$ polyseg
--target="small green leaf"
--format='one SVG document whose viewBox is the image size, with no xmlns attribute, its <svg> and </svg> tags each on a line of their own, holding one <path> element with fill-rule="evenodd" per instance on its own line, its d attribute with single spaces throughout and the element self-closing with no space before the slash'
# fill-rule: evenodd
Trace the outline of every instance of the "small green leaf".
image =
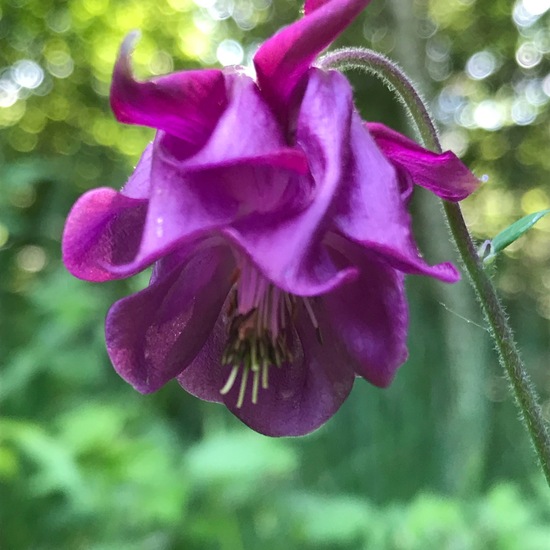
<svg viewBox="0 0 550 550">
<path fill-rule="evenodd" d="M 495 256 L 511 244 L 525 233 L 538 221 L 544 216 L 550 212 L 550 209 L 540 211 L 530 214 L 517 221 L 496 235 L 490 244 L 488 254 L 484 259 L 484 263 L 487 263 L 494 259 Z"/>
</svg>

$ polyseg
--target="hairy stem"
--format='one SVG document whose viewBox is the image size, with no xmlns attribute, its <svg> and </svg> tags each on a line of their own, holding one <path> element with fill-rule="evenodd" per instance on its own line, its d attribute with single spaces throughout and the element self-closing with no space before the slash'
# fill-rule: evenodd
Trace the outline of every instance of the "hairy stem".
<svg viewBox="0 0 550 550">
<path fill-rule="evenodd" d="M 509 381 L 518 406 L 532 441 L 547 482 L 550 487 L 550 434 L 544 420 L 538 397 L 523 363 L 505 312 L 494 287 L 484 269 L 464 220 L 460 206 L 455 203 L 443 201 L 443 207 L 451 234 L 486 318 L 501 363 Z M 424 101 L 409 78 L 397 65 L 381 54 L 361 48 L 347 48 L 330 53 L 319 60 L 317 65 L 324 69 L 334 68 L 339 70 L 358 69 L 365 71 L 383 80 L 389 88 L 393 90 L 411 118 L 422 144 L 426 147 L 438 153 L 442 152 L 437 130 Z"/>
</svg>

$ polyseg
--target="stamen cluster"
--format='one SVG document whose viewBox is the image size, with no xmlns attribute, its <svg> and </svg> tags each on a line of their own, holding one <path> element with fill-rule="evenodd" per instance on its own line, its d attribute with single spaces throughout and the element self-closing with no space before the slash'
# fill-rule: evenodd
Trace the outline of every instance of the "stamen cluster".
<svg viewBox="0 0 550 550">
<path fill-rule="evenodd" d="M 279 368 L 286 363 L 292 362 L 293 356 L 289 348 L 287 327 L 295 311 L 296 297 L 283 292 L 271 284 L 249 264 L 235 274 L 236 284 L 231 294 L 227 313 L 228 319 L 228 332 L 227 345 L 222 357 L 222 364 L 233 367 L 224 386 L 219 392 L 223 395 L 227 394 L 232 388 L 241 369 L 241 383 L 236 408 L 242 407 L 250 373 L 252 373 L 252 403 L 257 404 L 260 381 L 262 389 L 269 389 L 269 368 L 274 365 Z"/>
</svg>

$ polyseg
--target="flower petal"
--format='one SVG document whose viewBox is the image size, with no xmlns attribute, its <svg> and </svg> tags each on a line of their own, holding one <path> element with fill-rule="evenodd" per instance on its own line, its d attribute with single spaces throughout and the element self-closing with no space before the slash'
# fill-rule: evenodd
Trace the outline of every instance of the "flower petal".
<svg viewBox="0 0 550 550">
<path fill-rule="evenodd" d="M 324 300 L 324 316 L 316 312 L 319 325 L 323 327 L 330 323 L 334 328 L 334 333 L 353 359 L 353 367 L 356 373 L 376 386 L 385 387 L 390 384 L 398 367 L 407 360 L 407 346 L 408 310 L 404 286 L 404 275 L 377 258 L 375 254 L 358 250 L 356 246 L 339 238 L 336 255 L 344 254 L 361 269 L 357 280 L 341 286 L 334 291 L 318 298 Z"/>
<path fill-rule="evenodd" d="M 219 403 L 223 403 L 223 397 L 220 392 L 224 385 L 228 374 L 227 366 L 222 365 L 222 356 L 227 344 L 227 327 L 223 314 L 221 314 L 204 345 L 189 365 L 177 378 L 178 383 L 189 393 L 202 400 Z M 224 304 L 222 311 L 226 308 Z"/>
<path fill-rule="evenodd" d="M 305 5 L 305 17 L 283 29 L 271 38 L 264 42 L 255 55 L 254 60 L 259 85 L 264 96 L 269 101 L 278 117 L 283 123 L 287 123 L 289 115 L 288 109 L 294 92 L 300 84 L 316 56 L 332 42 L 358 15 L 371 0 L 308 0 Z"/>
<path fill-rule="evenodd" d="M 205 143 L 227 105 L 224 73 L 219 70 L 200 70 L 179 72 L 142 82 L 136 81 L 131 72 L 130 55 L 137 37 L 137 33 L 131 33 L 124 41 L 121 47 L 119 56 L 115 65 L 111 90 L 111 106 L 118 120 L 125 123 L 143 125 L 163 130 L 179 138 L 192 147 L 191 151 L 197 149 Z"/>
<path fill-rule="evenodd" d="M 231 285 L 231 272 L 234 268 L 233 258 L 228 246 L 207 246 L 197 250 L 181 264 L 165 272 L 161 263 L 157 264 L 150 286 L 142 291 L 117 302 L 111 307 L 106 320 L 106 333 L 107 349 L 116 371 L 139 391 L 143 393 L 153 392 L 183 371 L 191 362 L 205 343 L 217 319 Z"/>
<path fill-rule="evenodd" d="M 151 143 L 146 147 L 133 173 L 124 186 L 121 191 L 121 193 L 128 197 L 138 199 L 147 199 L 150 197 L 151 181 L 151 168 L 152 162 L 153 144 Z"/>
<path fill-rule="evenodd" d="M 481 183 L 468 168 L 450 151 L 440 154 L 427 150 L 408 138 L 380 123 L 366 123 L 367 127 L 377 145 L 388 159 L 396 166 L 405 170 L 416 184 L 426 188 L 445 200 L 454 201 L 461 201 L 476 190 Z"/>
<path fill-rule="evenodd" d="M 118 274 L 109 267 L 118 264 L 126 264 L 134 259 L 140 244 L 147 208 L 147 201 L 128 197 L 109 188 L 100 188 L 89 191 L 79 198 L 69 214 L 64 231 L 62 245 L 63 262 L 71 274 L 79 278 L 90 281 L 99 282 L 120 278 L 129 274 Z"/>
<path fill-rule="evenodd" d="M 294 334 L 295 344 L 295 356 L 292 364 L 284 364 L 280 367 L 273 366 L 269 368 L 269 389 L 259 389 L 257 405 L 252 403 L 252 376 L 249 376 L 245 398 L 241 408 L 236 407 L 240 387 L 242 371 L 231 390 L 224 398 L 225 405 L 241 420 L 257 432 L 271 436 L 297 436 L 309 433 L 317 429 L 336 413 L 349 394 L 353 385 L 354 375 L 346 350 L 340 343 L 339 339 L 332 337 L 330 326 L 327 327 L 325 342 L 321 344 L 304 306 L 298 308 L 295 325 L 298 334 Z"/>
<path fill-rule="evenodd" d="M 143 238 L 139 253 L 132 263 L 118 268 L 120 273 L 133 272 L 154 261 L 183 243 L 216 231 L 254 213 L 261 217 L 265 212 L 292 211 L 302 207 L 305 192 L 309 191 L 310 185 L 300 186 L 297 177 L 309 177 L 309 169 L 304 152 L 299 148 L 288 148 L 279 126 L 269 108 L 261 98 L 255 84 L 250 78 L 237 74 L 227 76 L 230 101 L 208 141 L 198 153 L 190 157 L 179 158 L 180 139 L 159 131 L 153 147 L 151 177 L 151 196 Z"/>
<path fill-rule="evenodd" d="M 335 224 L 341 234 L 379 254 L 395 268 L 404 272 L 432 276 L 446 282 L 455 282 L 461 278 L 455 267 L 447 262 L 431 267 L 422 258 L 412 237 L 411 219 L 405 205 L 400 186 L 395 170 L 376 145 L 357 114 L 354 114 L 351 125 L 351 156 L 348 168 L 345 191 L 340 194 L 338 208 L 334 216 Z"/>
<path fill-rule="evenodd" d="M 340 73 L 333 71 L 328 73 L 312 68 L 297 123 L 297 143 L 304 151 L 310 162 L 312 180 L 305 179 L 296 183 L 303 188 L 311 187 L 309 202 L 298 211 L 278 212 L 258 218 L 245 218 L 222 231 L 238 245 L 265 276 L 277 286 L 291 293 L 301 295 L 312 295 L 326 292 L 354 275 L 354 271 L 346 269 L 340 271 L 335 268 L 323 244 L 323 238 L 332 222 L 332 210 L 337 196 L 348 183 L 343 177 L 342 169 L 347 163 L 350 118 L 353 110 L 351 86 Z"/>
<path fill-rule="evenodd" d="M 207 142 L 192 158 L 185 158 L 184 168 L 188 170 L 195 169 L 205 169 L 239 164 L 270 165 L 274 167 L 284 167 L 304 173 L 308 173 L 308 164 L 304 154 L 299 148 L 290 148 L 278 122 L 269 106 L 267 105 L 256 84 L 250 77 L 241 72 L 235 70 L 225 74 L 228 99 L 228 104 Z M 180 158 L 176 145 L 170 139 L 170 135 L 159 139 L 160 150 L 169 151 L 175 160 Z"/>
<path fill-rule="evenodd" d="M 64 230 L 62 247 L 64 263 L 72 274 L 82 279 L 98 282 L 119 278 L 126 275 L 112 270 L 111 266 L 132 262 L 138 251 L 146 217 L 147 201 L 150 191 L 152 152 L 152 144 L 147 146 L 132 175 L 120 194 L 109 188 L 93 189 L 81 197 L 73 207 L 68 217 Z"/>
</svg>

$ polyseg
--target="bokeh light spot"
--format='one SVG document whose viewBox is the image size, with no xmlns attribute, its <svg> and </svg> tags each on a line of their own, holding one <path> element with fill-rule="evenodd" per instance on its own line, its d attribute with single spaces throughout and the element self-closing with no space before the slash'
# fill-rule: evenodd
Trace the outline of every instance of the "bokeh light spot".
<svg viewBox="0 0 550 550">
<path fill-rule="evenodd" d="M 542 53 L 537 49 L 536 45 L 532 42 L 526 42 L 520 46 L 516 52 L 516 60 L 518 64 L 522 67 L 527 69 L 532 68 L 538 65 L 542 59 Z"/>
<path fill-rule="evenodd" d="M 475 107 L 473 114 L 474 121 L 478 127 L 491 131 L 499 130 L 503 126 L 505 119 L 503 108 L 501 107 L 499 103 L 493 100 L 485 100 Z"/>
<path fill-rule="evenodd" d="M 526 9 L 524 2 L 520 0 L 520 1 L 515 4 L 512 15 L 513 20 L 516 25 L 521 28 L 531 27 L 537 20 L 539 16 L 534 14 Z"/>
<path fill-rule="evenodd" d="M 106 146 L 111 146 L 115 144 L 117 140 L 120 128 L 116 121 L 112 119 L 96 119 L 93 124 L 92 131 L 93 136 L 97 143 Z"/>
<path fill-rule="evenodd" d="M 29 186 L 25 186 L 18 189 L 14 192 L 10 194 L 9 199 L 10 203 L 15 207 L 24 209 L 29 207 L 35 202 L 36 198 L 36 194 L 33 188 Z"/>
<path fill-rule="evenodd" d="M 244 56 L 244 52 L 242 46 L 234 40 L 226 39 L 220 43 L 216 51 L 216 55 L 218 60 L 223 66 L 238 65 L 242 63 Z"/>
<path fill-rule="evenodd" d="M 476 80 L 481 80 L 491 75 L 496 70 L 496 61 L 495 56 L 490 52 L 486 51 L 476 52 L 473 56 L 471 56 L 466 65 L 466 71 L 470 77 Z"/>
<path fill-rule="evenodd" d="M 47 67 L 50 74 L 55 77 L 60 78 L 66 78 L 71 75 L 74 69 L 74 62 L 70 55 L 63 51 L 54 51 L 48 56 Z"/>
<path fill-rule="evenodd" d="M 8 135 L 8 140 L 13 149 L 22 153 L 29 153 L 36 147 L 38 140 L 37 134 L 27 132 L 18 127 L 14 127 Z"/>
<path fill-rule="evenodd" d="M 545 13 L 550 7 L 550 0 L 522 0 L 523 8 L 529 13 L 533 16 L 539 16 Z"/>
<path fill-rule="evenodd" d="M 51 120 L 58 121 L 62 121 L 66 119 L 69 113 L 70 107 L 69 101 L 63 96 L 59 95 L 54 98 L 49 102 L 48 107 L 47 115 Z"/>
<path fill-rule="evenodd" d="M 233 15 L 234 9 L 234 4 L 233 0 L 216 0 L 208 6 L 207 9 L 208 14 L 214 19 L 220 21 L 228 19 Z"/>
<path fill-rule="evenodd" d="M 82 0 L 82 4 L 88 13 L 93 16 L 98 16 L 106 13 L 109 7 L 109 0 Z"/>
<path fill-rule="evenodd" d="M 19 91 L 21 87 L 12 79 L 11 69 L 3 73 L 0 77 L 0 106 L 5 108 L 10 107 L 16 103 L 19 98 Z"/>
<path fill-rule="evenodd" d="M 524 213 L 526 214 L 543 210 L 550 208 L 550 201 L 548 196 L 543 189 L 537 188 L 532 189 L 524 193 L 521 199 L 521 207 Z"/>
<path fill-rule="evenodd" d="M 537 108 L 525 100 L 520 98 L 515 100 L 512 106 L 511 111 L 511 116 L 514 123 L 522 126 L 531 124 L 535 120 L 537 115 Z"/>
<path fill-rule="evenodd" d="M 35 273 L 40 271 L 45 267 L 47 260 L 46 254 L 41 247 L 33 245 L 29 245 L 22 248 L 17 254 L 16 261 L 19 268 L 30 273 Z"/>
<path fill-rule="evenodd" d="M 63 33 L 69 31 L 71 27 L 71 16 L 70 12 L 66 9 L 62 9 L 57 11 L 50 11 L 46 17 L 47 23 L 50 29 L 57 33 Z"/>
<path fill-rule="evenodd" d="M 23 88 L 34 89 L 40 86 L 44 78 L 44 71 L 38 64 L 30 60 L 20 60 L 13 65 L 12 73 L 14 81 Z"/>
<path fill-rule="evenodd" d="M 153 75 L 160 75 L 170 73 L 173 69 L 173 59 L 167 52 L 163 51 L 157 51 L 153 56 L 149 64 L 149 72 Z"/>
</svg>

